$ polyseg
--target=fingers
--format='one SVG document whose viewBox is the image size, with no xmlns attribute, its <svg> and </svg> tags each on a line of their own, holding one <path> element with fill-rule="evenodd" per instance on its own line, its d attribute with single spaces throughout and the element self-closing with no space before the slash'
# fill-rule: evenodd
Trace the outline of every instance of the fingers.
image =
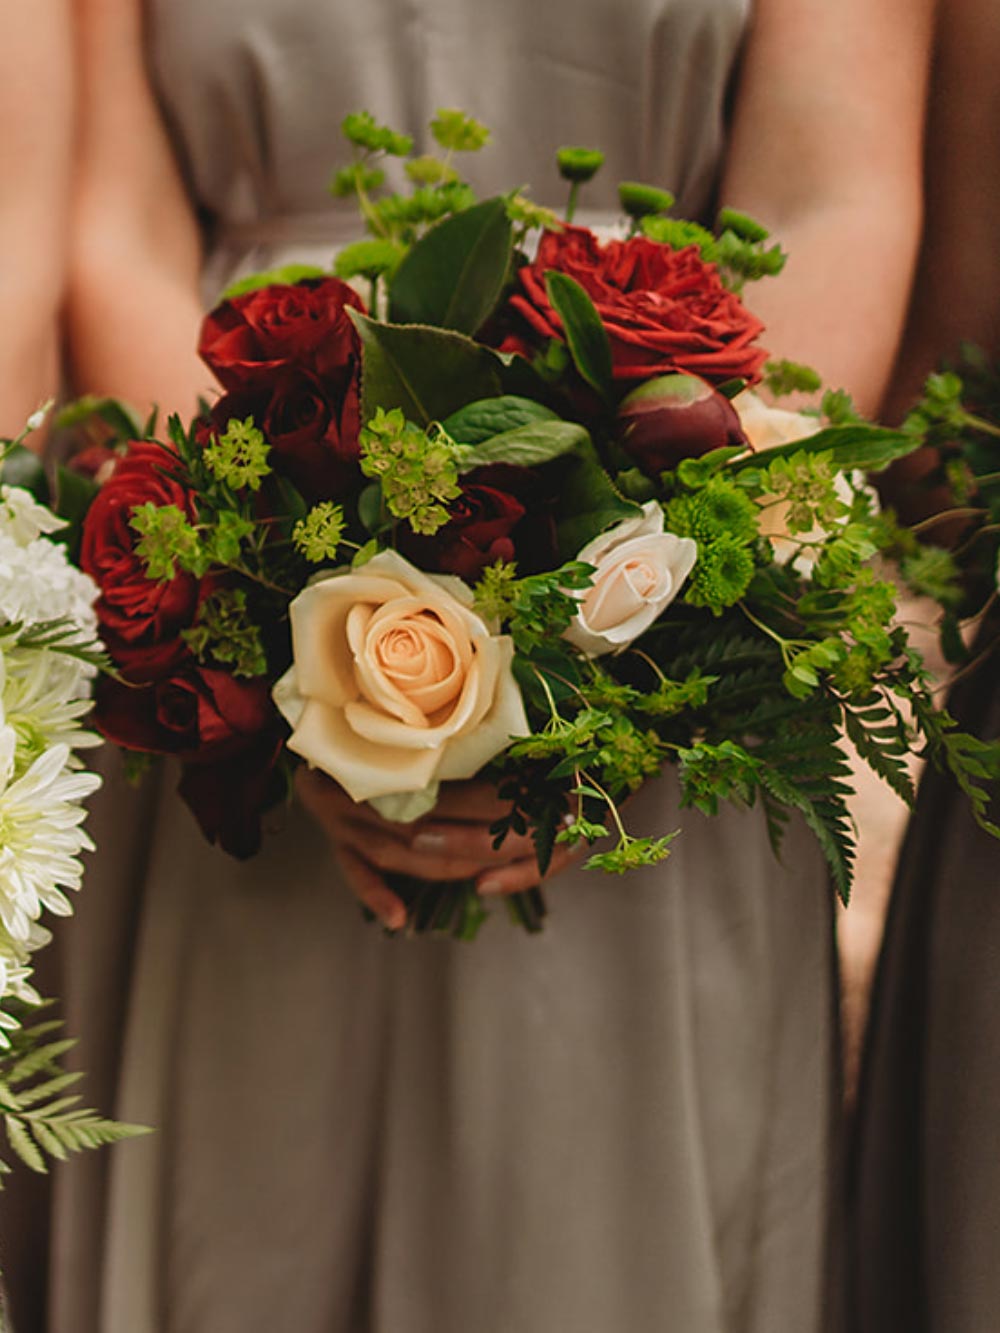
<svg viewBox="0 0 1000 1333">
<path fill-rule="evenodd" d="M 336 847 L 336 856 L 352 893 L 366 907 L 390 930 L 401 930 L 407 923 L 407 908 L 401 899 L 389 889 L 378 873 L 350 848 L 341 844 Z"/>
<path fill-rule="evenodd" d="M 334 845 L 353 893 L 393 930 L 406 922 L 406 907 L 379 874 L 400 873 L 435 883 L 474 878 L 479 893 L 485 896 L 512 894 L 533 888 L 579 860 L 585 852 L 557 845 L 544 878 L 540 875 L 531 837 L 510 833 L 495 851 L 488 825 L 507 809 L 487 783 L 467 782 L 445 785 L 432 817 L 409 825 L 386 822 L 366 805 L 355 803 L 339 786 L 321 773 L 302 767 L 296 773 L 296 786 L 304 806 L 316 818 Z"/>
<path fill-rule="evenodd" d="M 512 894 L 535 888 L 541 883 L 550 879 L 578 861 L 585 853 L 585 849 L 571 849 L 556 846 L 545 875 L 541 876 L 534 856 L 503 865 L 494 866 L 485 871 L 477 880 L 477 892 L 484 896 L 492 896 Z"/>
<path fill-rule="evenodd" d="M 494 850 L 494 838 L 487 823 L 479 822 L 446 822 L 436 818 L 416 826 L 409 835 L 403 834 L 414 852 L 422 855 L 431 854 L 478 862 L 480 867 L 497 862 L 503 863 L 534 857 L 534 846 L 530 835 L 508 834 L 498 848 Z"/>
</svg>

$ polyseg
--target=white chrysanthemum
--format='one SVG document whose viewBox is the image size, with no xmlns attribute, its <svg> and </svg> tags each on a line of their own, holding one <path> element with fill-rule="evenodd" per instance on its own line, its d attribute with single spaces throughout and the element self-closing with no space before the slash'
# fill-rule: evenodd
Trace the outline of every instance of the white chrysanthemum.
<svg viewBox="0 0 1000 1333">
<path fill-rule="evenodd" d="M 30 963 L 30 955 L 51 941 L 51 933 L 34 921 L 31 925 L 28 940 L 23 942 L 14 940 L 0 927 L 0 1004 L 11 998 L 30 1005 L 41 1004 L 41 997 L 31 982 L 32 970 Z M 0 1049 L 10 1045 L 6 1033 L 20 1026 L 18 1019 L 0 1009 Z"/>
<path fill-rule="evenodd" d="M 34 761 L 23 776 L 15 777 L 16 732 L 5 723 L 0 730 L 0 922 L 15 941 L 29 941 L 32 925 L 44 907 L 57 915 L 68 915 L 73 910 L 62 889 L 78 889 L 83 875 L 79 854 L 94 847 L 81 826 L 86 814 L 80 803 L 100 785 L 100 779 L 91 773 L 75 771 L 67 767 L 71 752 L 66 745 L 56 745 Z"/>
<path fill-rule="evenodd" d="M 93 667 L 65 654 L 54 651 L 15 647 L 0 655 L 0 714 L 18 735 L 17 769 L 21 771 L 45 750 L 60 744 L 76 749 L 100 745 L 100 737 L 81 726 L 82 720 L 90 709 L 90 695 Z"/>
<path fill-rule="evenodd" d="M 21 546 L 26 547 L 41 536 L 55 532 L 66 526 L 66 520 L 58 517 L 48 508 L 38 503 L 30 493 L 22 488 L 14 487 L 5 484 L 0 487 L 0 532 L 9 536 Z"/>
<path fill-rule="evenodd" d="M 0 617 L 9 622 L 17 622 L 28 626 L 65 619 L 76 626 L 81 641 L 96 639 L 97 622 L 94 606 L 99 591 L 93 581 L 70 564 L 62 547 L 41 537 L 22 546 L 10 532 L 0 530 Z"/>
</svg>

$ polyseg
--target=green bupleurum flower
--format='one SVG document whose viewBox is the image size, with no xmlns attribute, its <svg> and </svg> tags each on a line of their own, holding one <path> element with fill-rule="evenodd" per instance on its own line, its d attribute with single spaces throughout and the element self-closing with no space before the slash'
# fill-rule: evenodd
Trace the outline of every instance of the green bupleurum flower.
<svg viewBox="0 0 1000 1333">
<path fill-rule="evenodd" d="M 218 436 L 204 451 L 204 460 L 212 476 L 234 490 L 259 490 L 264 477 L 270 474 L 272 470 L 267 460 L 270 450 L 262 432 L 256 427 L 251 416 L 241 421 L 236 418 L 230 420 L 224 433 Z"/>
<path fill-rule="evenodd" d="M 138 535 L 134 553 L 145 564 L 147 578 L 160 581 L 175 579 L 178 564 L 183 570 L 199 574 L 203 572 L 206 559 L 201 540 L 198 533 L 181 509 L 175 505 L 159 506 L 151 502 L 133 507 L 129 521 L 131 527 Z"/>
<path fill-rule="evenodd" d="M 360 434 L 362 474 L 379 480 L 383 499 L 390 513 L 397 518 L 408 521 L 413 532 L 430 536 L 448 521 L 447 505 L 461 494 L 458 478 L 457 447 L 446 434 L 438 429 L 433 434 L 406 420 L 400 408 L 386 412 L 381 407 Z"/>
<path fill-rule="evenodd" d="M 293 542 L 298 550 L 310 563 L 319 564 L 334 560 L 343 536 L 344 526 L 343 508 L 329 501 L 325 501 L 313 507 L 305 517 L 296 523 L 293 532 Z"/>
</svg>

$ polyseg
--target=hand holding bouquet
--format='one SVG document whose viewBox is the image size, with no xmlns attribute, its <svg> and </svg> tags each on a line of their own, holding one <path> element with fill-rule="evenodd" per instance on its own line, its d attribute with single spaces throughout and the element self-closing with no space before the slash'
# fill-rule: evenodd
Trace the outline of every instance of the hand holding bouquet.
<svg viewBox="0 0 1000 1333">
<path fill-rule="evenodd" d="M 888 537 L 864 478 L 915 447 L 909 436 L 859 422 L 843 394 L 826 394 L 820 415 L 777 410 L 756 394 L 818 387 L 807 369 L 768 361 L 741 286 L 780 269 L 783 256 L 753 220 L 724 209 L 717 233 L 672 216 L 667 193 L 636 184 L 621 187 L 628 234 L 605 242 L 514 193 L 478 203 L 456 176 L 452 155 L 483 143 L 485 130 L 457 112 L 442 112 L 432 126 L 444 156 L 412 159 L 410 142 L 361 114 L 344 122 L 356 159 L 335 180 L 335 192 L 356 194 L 370 235 L 338 256 L 335 275 L 297 268 L 240 283 L 206 319 L 199 349 L 225 391 L 194 423 L 172 420 L 165 445 L 137 427 L 85 518 L 81 562 L 102 589 L 96 611 L 117 672 L 98 691 L 98 726 L 132 753 L 174 755 L 181 765 L 180 790 L 208 837 L 240 856 L 256 850 L 262 812 L 282 799 L 302 759 L 393 820 L 417 820 L 435 807 L 441 783 L 481 775 L 505 803 L 494 836 L 532 833 L 541 877 L 557 844 L 600 843 L 587 864 L 613 873 L 664 859 L 676 830 L 630 835 L 620 803 L 667 764 L 676 765 L 684 804 L 715 814 L 721 800 L 762 803 L 776 847 L 789 815 L 799 813 L 818 837 L 840 894 L 849 894 L 853 850 L 843 733 L 884 779 L 910 797 L 903 756 L 919 739 L 973 791 L 979 772 L 960 738 L 932 708 L 923 667 L 892 620 L 894 595 L 870 565 Z M 405 885 L 412 925 L 472 936 L 485 914 L 472 884 Z M 402 157 L 415 188 L 407 195 L 381 193 L 381 157 Z M 575 193 L 600 156 L 566 149 L 559 158 Z M 516 919 L 537 929 L 545 908 L 537 889 L 510 901 Z M 349 281 L 367 285 L 368 309 Z"/>
</svg>

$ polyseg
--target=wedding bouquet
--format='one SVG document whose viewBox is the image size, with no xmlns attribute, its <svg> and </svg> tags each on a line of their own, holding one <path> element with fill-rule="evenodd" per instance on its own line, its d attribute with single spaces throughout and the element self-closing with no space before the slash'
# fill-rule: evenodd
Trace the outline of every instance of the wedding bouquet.
<svg viewBox="0 0 1000 1333">
<path fill-rule="evenodd" d="M 77 752 L 100 743 L 100 737 L 84 728 L 94 676 L 103 660 L 94 608 L 98 588 L 73 565 L 53 534 L 68 526 L 24 486 L 0 483 L 0 1112 L 9 1148 L 32 1169 L 45 1171 L 45 1153 L 62 1160 L 69 1152 L 110 1142 L 142 1131 L 105 1120 L 80 1105 L 80 1096 L 69 1090 L 83 1075 L 61 1070 L 60 1059 L 75 1043 L 54 1037 L 63 1024 L 58 1020 L 34 1021 L 33 1014 L 43 1002 L 32 984 L 32 954 L 52 938 L 41 922 L 42 912 L 64 917 L 73 910 L 65 891 L 81 887 L 81 853 L 94 847 L 83 828 L 85 799 L 99 786 L 100 778 L 85 770 Z M 40 463 L 22 446 L 23 436 L 0 445 L 1 476 L 45 487 Z M 11 1168 L 0 1160 L 0 1179 Z M 28 431 L 41 423 L 33 416 Z"/>
<path fill-rule="evenodd" d="M 762 802 L 775 847 L 790 815 L 801 815 L 819 840 L 840 895 L 849 895 L 853 846 L 844 733 L 879 774 L 910 798 L 903 756 L 921 742 L 975 791 L 965 740 L 933 709 L 922 664 L 893 620 L 894 590 L 871 569 L 886 532 L 864 477 L 915 447 L 911 437 L 859 421 L 844 394 L 827 393 L 817 414 L 778 410 L 757 394 L 817 388 L 815 375 L 792 363 L 769 363 L 742 284 L 780 270 L 783 255 L 753 220 L 724 209 L 715 232 L 673 216 L 669 194 L 637 183 L 621 186 L 625 224 L 609 241 L 570 221 L 578 190 L 600 165 L 600 154 L 569 148 L 558 157 L 572 194 L 565 221 L 515 192 L 478 203 L 453 166 L 454 154 L 482 146 L 487 131 L 459 112 L 441 112 L 431 127 L 442 154 L 414 158 L 411 141 L 359 113 L 344 122 L 355 160 L 335 177 L 334 193 L 356 193 L 369 235 L 338 255 L 334 274 L 298 267 L 240 282 L 205 319 L 199 350 L 224 392 L 191 424 L 172 419 L 166 444 L 140 436 L 110 454 L 83 527 L 81 564 L 101 588 L 96 613 L 116 673 L 100 682 L 96 718 L 100 731 L 136 756 L 173 755 L 180 765 L 180 792 L 209 838 L 240 857 L 259 846 L 261 813 L 285 798 L 295 763 L 313 764 L 391 820 L 417 820 L 433 808 L 440 783 L 487 775 L 510 808 L 494 834 L 531 829 L 542 875 L 556 843 L 600 843 L 587 864 L 614 873 L 667 857 L 674 829 L 639 838 L 627 830 L 622 800 L 672 763 L 685 805 L 715 814 L 721 801 Z M 472 886 L 404 884 L 412 925 L 472 936 L 485 914 Z M 538 928 L 545 909 L 538 891 L 515 896 L 510 911 L 528 929 Z M 403 161 L 410 190 L 387 192 L 381 158 Z"/>
</svg>

